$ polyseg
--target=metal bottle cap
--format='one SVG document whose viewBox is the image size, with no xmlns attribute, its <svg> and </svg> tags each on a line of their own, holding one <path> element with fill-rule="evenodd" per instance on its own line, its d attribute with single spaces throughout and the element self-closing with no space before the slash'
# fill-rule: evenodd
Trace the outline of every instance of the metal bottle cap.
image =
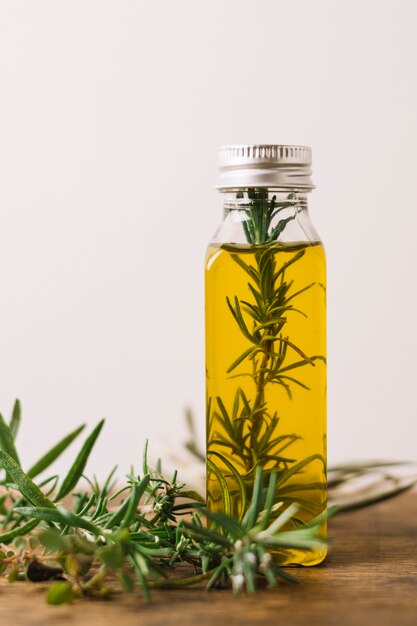
<svg viewBox="0 0 417 626">
<path fill-rule="evenodd" d="M 263 145 L 227 145 L 220 148 L 219 159 L 219 189 L 228 189 L 244 187 L 279 187 L 297 189 L 313 189 L 311 174 L 312 152 L 310 147 L 287 145 Z"/>
</svg>

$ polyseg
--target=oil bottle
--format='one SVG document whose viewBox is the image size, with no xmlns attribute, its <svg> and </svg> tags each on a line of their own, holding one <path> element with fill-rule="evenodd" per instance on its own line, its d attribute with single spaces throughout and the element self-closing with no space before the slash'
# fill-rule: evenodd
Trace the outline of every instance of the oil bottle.
<svg viewBox="0 0 417 626">
<path fill-rule="evenodd" d="M 308 195 L 314 187 L 311 180 L 311 149 L 303 146 L 277 145 L 237 145 L 220 149 L 219 187 L 224 217 L 208 248 L 205 269 L 206 310 L 207 478 L 207 506 L 214 511 L 222 510 L 241 519 L 250 501 L 256 470 L 261 467 L 264 482 L 274 472 L 277 476 L 275 497 L 276 509 L 281 510 L 296 502 L 297 512 L 288 523 L 288 528 L 303 527 L 326 509 L 326 276 L 324 248 L 308 214 Z M 325 550 L 280 549 L 273 555 L 276 563 L 282 565 L 315 565 L 325 558 Z"/>
</svg>

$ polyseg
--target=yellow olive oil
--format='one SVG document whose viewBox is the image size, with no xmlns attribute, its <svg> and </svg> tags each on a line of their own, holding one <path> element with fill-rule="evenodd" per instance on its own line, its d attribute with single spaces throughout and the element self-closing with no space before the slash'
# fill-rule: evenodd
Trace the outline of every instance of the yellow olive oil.
<svg viewBox="0 0 417 626">
<path fill-rule="evenodd" d="M 265 244 L 214 244 L 209 247 L 206 260 L 206 364 L 207 388 L 207 505 L 213 511 L 223 510 L 241 519 L 249 503 L 257 467 L 262 467 L 265 481 L 273 470 L 277 475 L 275 499 L 277 513 L 295 502 L 298 509 L 286 528 L 302 527 L 326 509 L 326 418 L 325 257 L 321 243 Z M 292 548 L 276 550 L 274 556 L 276 562 L 283 565 L 297 564 L 314 565 L 326 558 L 323 548 L 308 551 Z M 326 530 L 323 522 L 323 536 Z"/>
</svg>

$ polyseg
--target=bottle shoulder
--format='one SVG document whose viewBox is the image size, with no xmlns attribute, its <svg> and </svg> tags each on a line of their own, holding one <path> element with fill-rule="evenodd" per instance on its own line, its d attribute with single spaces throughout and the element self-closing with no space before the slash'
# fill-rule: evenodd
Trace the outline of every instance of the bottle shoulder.
<svg viewBox="0 0 417 626">
<path fill-rule="evenodd" d="M 323 246 L 320 238 L 309 217 L 307 194 L 288 190 L 272 190 L 264 188 L 250 189 L 236 190 L 232 193 L 226 194 L 223 202 L 224 218 L 214 235 L 211 242 L 211 247 L 227 250 L 231 246 L 236 248 L 234 253 L 244 255 L 249 252 L 258 253 L 257 245 L 267 248 L 274 247 L 274 253 L 284 254 L 289 250 L 293 252 L 304 246 Z"/>
<path fill-rule="evenodd" d="M 260 237 L 256 238 L 257 233 L 253 234 L 253 220 L 248 218 L 247 213 L 243 211 L 231 211 L 224 218 L 212 237 L 210 244 L 216 246 L 229 244 L 234 245 L 258 244 L 273 245 L 278 244 L 295 246 L 305 244 L 315 245 L 323 243 L 306 210 L 300 211 L 288 211 L 270 223 L 269 227 Z"/>
</svg>

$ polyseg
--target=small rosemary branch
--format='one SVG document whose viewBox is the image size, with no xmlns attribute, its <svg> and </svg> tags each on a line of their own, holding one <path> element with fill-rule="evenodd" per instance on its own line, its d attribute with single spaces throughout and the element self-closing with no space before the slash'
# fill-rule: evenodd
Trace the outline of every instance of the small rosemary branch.
<svg viewBox="0 0 417 626">
<path fill-rule="evenodd" d="M 313 287 L 314 283 L 298 287 L 286 276 L 291 267 L 302 259 L 306 248 L 294 248 L 290 257 L 278 267 L 277 254 L 283 247 L 277 240 L 288 224 L 295 219 L 299 200 L 291 193 L 284 202 L 278 203 L 275 195 L 270 198 L 267 188 L 241 190 L 237 195 L 245 218 L 242 223 L 247 241 L 253 253 L 251 263 L 232 251 L 231 257 L 246 276 L 251 299 L 244 299 L 236 295 L 232 298 L 226 296 L 226 304 L 246 344 L 244 351 L 235 359 L 226 372 L 232 378 L 251 377 L 254 384 L 254 396 L 252 400 L 237 382 L 232 409 L 228 408 L 221 397 L 210 398 L 208 446 L 208 470 L 217 478 L 222 494 L 222 507 L 228 514 L 232 508 L 224 497 L 223 473 L 239 490 L 239 502 L 249 499 L 256 468 L 262 467 L 266 476 L 273 470 L 279 472 L 281 485 L 287 490 L 286 502 L 292 502 L 290 478 L 301 471 L 311 462 L 319 460 L 325 465 L 325 459 L 316 454 L 298 461 L 287 454 L 287 449 L 301 437 L 298 433 L 278 434 L 279 416 L 276 410 L 272 411 L 265 397 L 267 387 L 279 384 L 292 399 L 292 386 L 309 389 L 294 373 L 304 367 L 315 367 L 318 361 L 326 362 L 323 355 L 308 355 L 284 333 L 289 316 L 307 314 L 294 306 L 297 297 Z M 312 490 L 312 484 L 298 485 L 294 489 L 294 498 L 297 492 Z M 319 513 L 321 508 L 312 500 L 305 504 Z M 290 216 L 281 218 L 281 212 L 290 208 L 294 211 Z M 241 372 L 244 364 L 250 365 L 252 371 Z M 315 488 L 325 491 L 325 482 Z"/>
</svg>

